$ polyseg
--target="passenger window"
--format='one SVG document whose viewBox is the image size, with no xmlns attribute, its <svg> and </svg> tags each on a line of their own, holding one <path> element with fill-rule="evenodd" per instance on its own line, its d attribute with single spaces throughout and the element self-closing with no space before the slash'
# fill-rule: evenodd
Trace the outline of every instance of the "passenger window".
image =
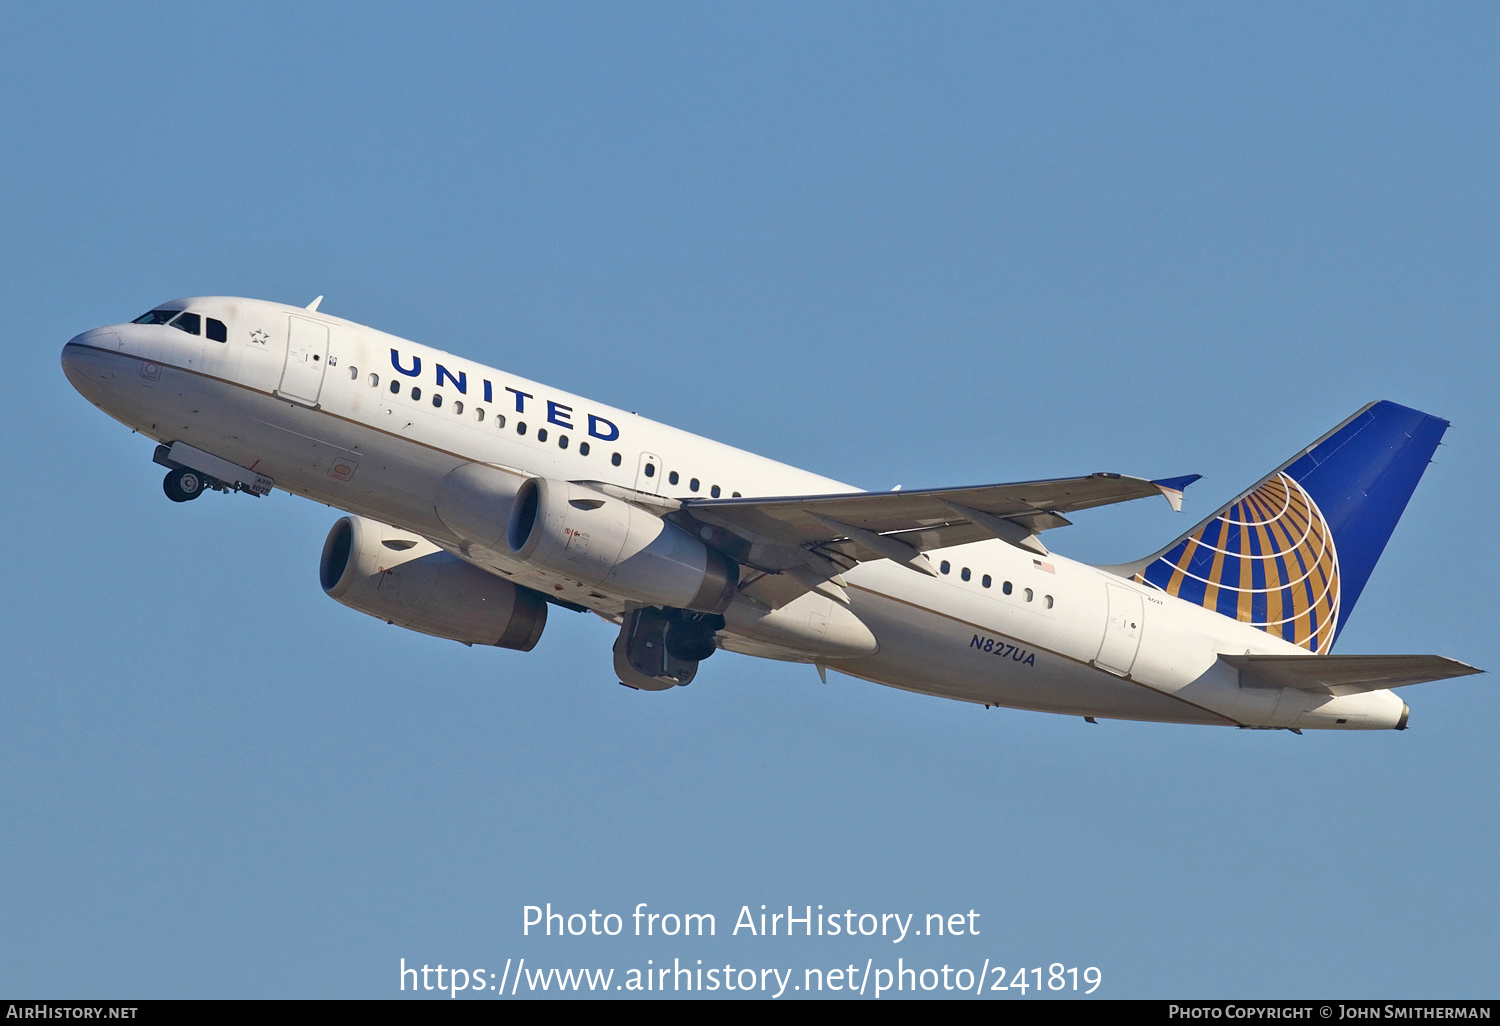
<svg viewBox="0 0 1500 1026">
<path fill-rule="evenodd" d="M 135 319 L 132 323 L 136 324 L 153 325 L 165 324 L 180 312 L 175 310 L 153 310 Z"/>
<path fill-rule="evenodd" d="M 379 381 L 379 375 L 374 373 L 373 373 L 368 376 L 368 383 L 370 387 L 378 387 Z"/>
<path fill-rule="evenodd" d="M 740 492 L 736 491 L 732 493 L 732 497 L 737 498 L 741 497 L 741 493 Z"/>
<path fill-rule="evenodd" d="M 1054 602 L 1052 595 L 1044 595 L 1044 601 L 1045 607 L 1049 609 L 1053 608 Z"/>
<path fill-rule="evenodd" d="M 391 380 L 389 387 L 390 394 L 399 394 L 401 387 L 399 380 Z"/>
<path fill-rule="evenodd" d="M 943 560 L 940 565 L 940 569 L 941 573 L 947 575 L 950 571 L 951 567 L 949 561 Z"/>
<path fill-rule="evenodd" d="M 990 575 L 987 574 L 982 577 L 982 587 L 987 589 L 991 587 L 992 583 L 992 579 Z"/>
<path fill-rule="evenodd" d="M 559 448 L 564 450 L 568 448 L 569 440 L 568 436 L 562 434 L 558 439 Z"/>
<path fill-rule="evenodd" d="M 1006 581 L 1002 585 L 1002 592 L 1006 595 L 1011 595 L 1013 591 L 1013 587 L 1012 582 Z"/>
<path fill-rule="evenodd" d="M 961 579 L 966 582 L 971 581 L 971 569 L 966 567 L 961 570 Z"/>
<path fill-rule="evenodd" d="M 443 400 L 441 394 L 434 393 L 431 400 L 433 408 L 441 408 Z"/>
<path fill-rule="evenodd" d="M 349 376 L 350 380 L 357 380 L 358 374 L 357 367 L 351 366 L 349 369 Z"/>
<path fill-rule="evenodd" d="M 716 498 L 720 497 L 721 493 L 720 485 L 713 485 L 710 490 L 711 497 Z"/>
<path fill-rule="evenodd" d="M 223 322 L 213 318 L 208 318 L 206 325 L 206 335 L 210 340 L 222 343 L 227 341 L 227 330 L 226 326 Z"/>
<path fill-rule="evenodd" d="M 586 456 L 590 453 L 590 444 L 586 441 L 580 443 L 579 449 L 579 453 Z"/>
<path fill-rule="evenodd" d="M 464 408 L 463 402 L 460 400 L 455 402 L 453 409 L 456 415 L 462 415 Z"/>
<path fill-rule="evenodd" d="M 700 483 L 698 479 L 694 478 L 690 480 L 690 490 L 694 492 L 698 491 L 700 487 Z"/>
<path fill-rule="evenodd" d="M 504 414 L 497 414 L 495 420 L 497 428 L 502 429 L 506 426 L 506 418 Z"/>
<path fill-rule="evenodd" d="M 170 325 L 192 335 L 199 336 L 201 328 L 201 317 L 194 313 L 184 312 L 172 321 Z"/>
<path fill-rule="evenodd" d="M 668 482 L 669 480 L 669 484 L 674 485 L 678 484 L 680 478 L 678 472 L 673 471 L 669 473 Z"/>
<path fill-rule="evenodd" d="M 546 428 L 540 428 L 537 433 L 537 440 L 540 442 L 545 442 L 548 437 L 548 432 Z"/>
<path fill-rule="evenodd" d="M 525 422 L 518 422 L 516 428 L 518 435 L 524 436 L 527 430 Z"/>
<path fill-rule="evenodd" d="M 475 418 L 477 422 L 483 422 L 485 415 L 485 411 L 483 407 L 476 407 L 474 411 Z"/>
<path fill-rule="evenodd" d="M 613 452 L 611 458 L 611 464 L 617 467 L 621 465 L 621 455 L 617 452 Z"/>
<path fill-rule="evenodd" d="M 1026 588 L 1024 591 L 1025 601 L 1030 602 L 1033 600 L 1034 594 L 1032 589 Z"/>
<path fill-rule="evenodd" d="M 421 399 L 421 389 L 418 387 L 412 387 L 410 394 L 411 399 L 415 401 Z"/>
<path fill-rule="evenodd" d="M 649 478 L 655 476 L 656 468 L 654 464 L 648 463 L 645 469 L 645 475 Z"/>
</svg>

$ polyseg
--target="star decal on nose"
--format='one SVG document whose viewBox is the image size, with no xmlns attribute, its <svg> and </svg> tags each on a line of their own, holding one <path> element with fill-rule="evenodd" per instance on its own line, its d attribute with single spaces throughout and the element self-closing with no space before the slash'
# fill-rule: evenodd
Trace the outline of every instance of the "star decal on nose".
<svg viewBox="0 0 1500 1026">
<path fill-rule="evenodd" d="M 250 332 L 250 342 L 253 344 L 265 345 L 269 338 L 268 332 L 260 329 L 255 329 Z"/>
</svg>

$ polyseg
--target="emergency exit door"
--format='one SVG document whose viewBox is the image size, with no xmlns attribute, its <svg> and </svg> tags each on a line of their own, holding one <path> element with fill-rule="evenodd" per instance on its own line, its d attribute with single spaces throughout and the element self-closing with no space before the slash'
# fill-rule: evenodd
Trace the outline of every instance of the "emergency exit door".
<svg viewBox="0 0 1500 1026">
<path fill-rule="evenodd" d="M 663 490 L 661 478 L 661 461 L 656 455 L 649 453 L 641 453 L 639 460 L 638 469 L 635 486 L 636 490 L 652 494 L 662 494 Z"/>
</svg>

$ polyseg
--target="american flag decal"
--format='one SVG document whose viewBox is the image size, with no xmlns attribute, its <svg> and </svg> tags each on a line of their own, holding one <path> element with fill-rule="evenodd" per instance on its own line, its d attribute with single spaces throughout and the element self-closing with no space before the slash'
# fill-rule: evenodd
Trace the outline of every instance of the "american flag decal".
<svg viewBox="0 0 1500 1026">
<path fill-rule="evenodd" d="M 1055 566 L 1050 563 L 1035 559 L 1032 560 L 1035 568 L 1045 572 L 1055 574 Z"/>
</svg>

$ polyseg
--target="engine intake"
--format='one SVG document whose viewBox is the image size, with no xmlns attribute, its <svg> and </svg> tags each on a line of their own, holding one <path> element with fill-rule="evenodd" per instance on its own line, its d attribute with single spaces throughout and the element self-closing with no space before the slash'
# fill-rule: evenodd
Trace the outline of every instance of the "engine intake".
<svg viewBox="0 0 1500 1026">
<path fill-rule="evenodd" d="M 320 582 L 326 594 L 350 608 L 411 630 L 468 644 L 481 644 L 523 651 L 534 649 L 545 627 L 547 603 L 540 595 L 464 562 L 425 539 L 364 517 L 346 516 L 335 523 L 327 536 L 320 562 Z"/>
</svg>

